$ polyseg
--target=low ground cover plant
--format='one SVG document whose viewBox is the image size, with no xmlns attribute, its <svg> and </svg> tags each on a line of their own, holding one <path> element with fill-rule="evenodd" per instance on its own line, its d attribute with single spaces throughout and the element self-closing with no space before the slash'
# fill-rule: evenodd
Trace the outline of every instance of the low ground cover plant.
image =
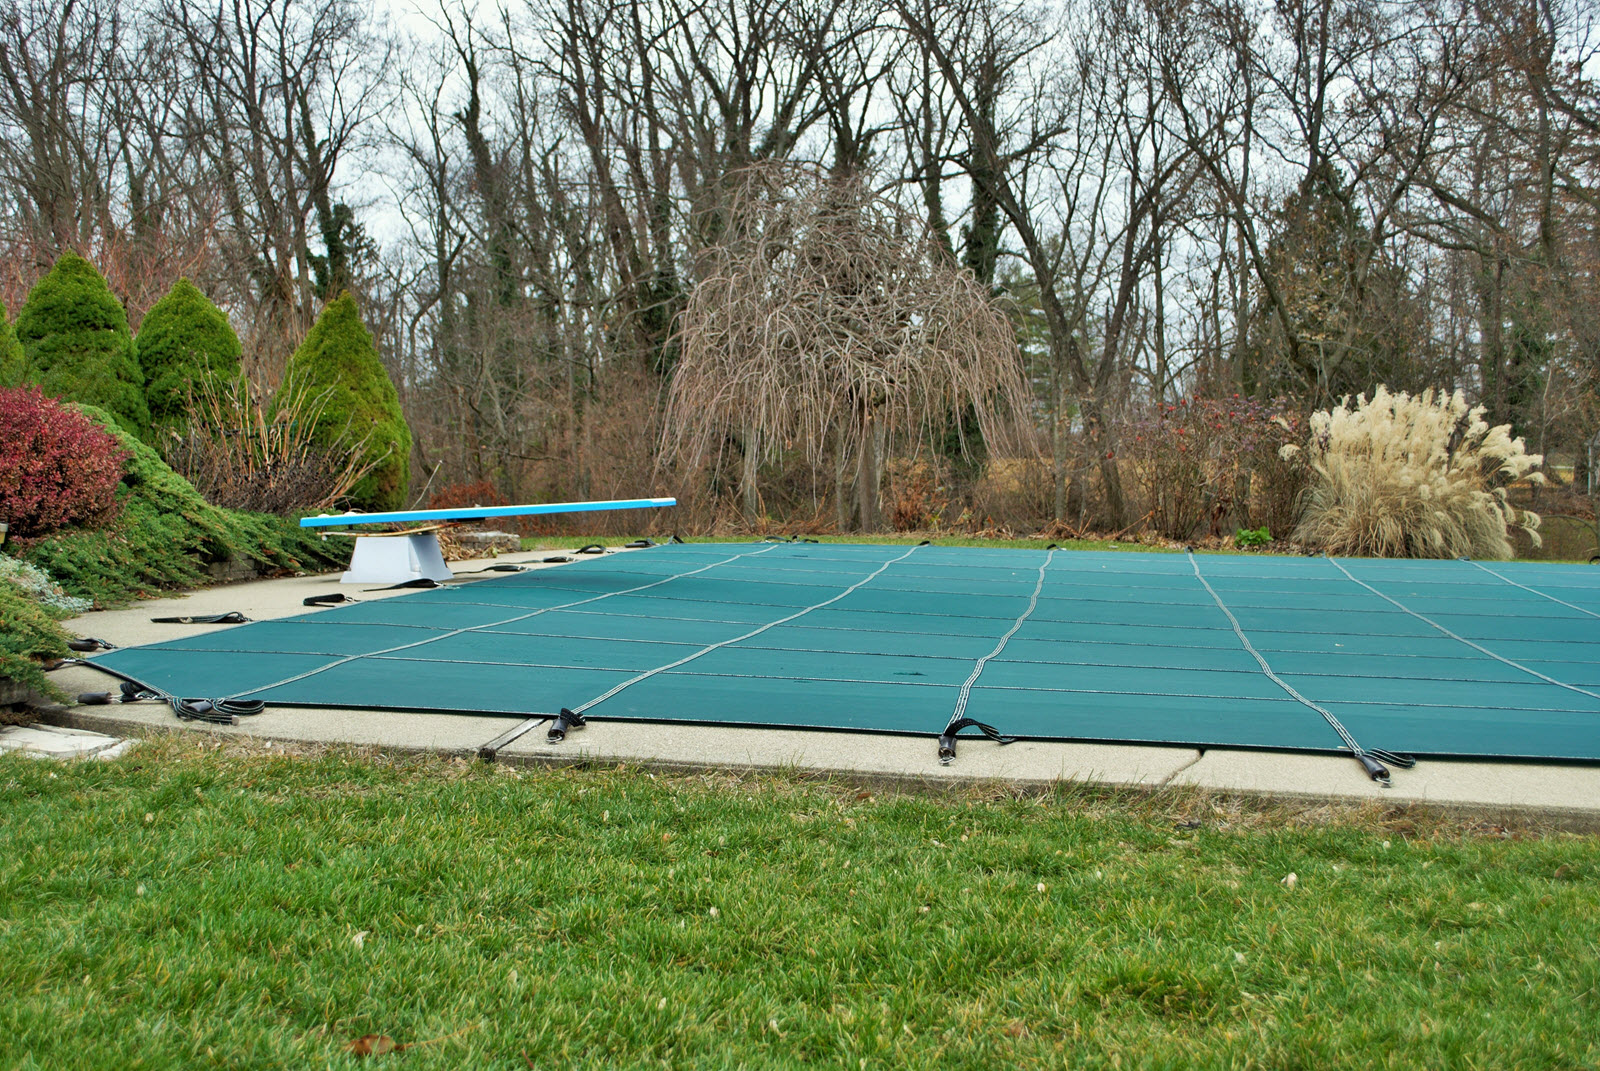
<svg viewBox="0 0 1600 1071">
<path fill-rule="evenodd" d="M 123 601 L 154 590 L 199 586 L 211 580 L 208 565 L 238 559 L 253 562 L 259 571 L 333 568 L 349 550 L 320 540 L 299 527 L 293 518 L 220 509 L 207 503 L 189 482 L 171 470 L 153 449 L 118 427 L 108 414 L 84 405 L 83 412 L 102 423 L 118 441 L 127 456 L 116 492 L 122 511 L 116 523 L 105 527 L 61 530 L 25 544 L 16 553 L 43 568 L 71 594 L 105 604 Z"/>
<path fill-rule="evenodd" d="M 184 737 L 146 743 L 122 761 L 59 766 L 0 756 L 0 935 L 0 1066 L 365 1067 L 352 1045 L 372 1035 L 409 1047 L 390 1057 L 408 1068 L 835 1067 L 856 1069 L 1036 1067 L 1583 1067 L 1600 1057 L 1592 1025 L 1600 975 L 1600 847 L 1594 837 L 1494 828 L 1381 809 L 1250 811 L 1223 797 L 1113 793 L 1064 785 L 1037 798 L 998 787 L 925 797 L 779 777 L 650 775 L 630 770 L 525 770 L 437 760 L 393 760 L 337 751 L 297 757 Z"/>
<path fill-rule="evenodd" d="M 50 698 L 62 698 L 61 694 L 50 684 L 41 667 L 41 660 L 64 657 L 69 653 L 66 645 L 69 637 L 57 622 L 81 610 L 83 603 L 66 595 L 37 569 L 0 553 L 0 683 L 11 682 Z"/>
<path fill-rule="evenodd" d="M 1538 515 L 1510 504 L 1506 485 L 1521 478 L 1542 483 L 1541 456 L 1529 453 L 1507 425 L 1488 426 L 1483 406 L 1469 406 L 1461 392 L 1391 393 L 1381 384 L 1369 399 L 1364 395 L 1312 416 L 1308 443 L 1284 448 L 1286 456 L 1305 456 L 1313 473 L 1302 518 L 1292 537 L 1298 542 L 1340 555 L 1436 558 L 1467 557 L 1505 559 L 1514 556 L 1509 530 L 1520 529 L 1537 544 Z"/>
</svg>

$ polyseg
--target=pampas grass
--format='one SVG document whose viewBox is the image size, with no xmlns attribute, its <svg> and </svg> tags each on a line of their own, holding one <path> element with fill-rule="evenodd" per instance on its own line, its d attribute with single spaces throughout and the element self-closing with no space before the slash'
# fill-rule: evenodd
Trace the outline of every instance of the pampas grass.
<svg viewBox="0 0 1600 1071">
<path fill-rule="evenodd" d="M 1526 453 L 1522 438 L 1511 438 L 1509 425 L 1490 426 L 1483 420 L 1484 406 L 1469 407 L 1461 392 L 1392 393 L 1379 384 L 1370 400 L 1364 395 L 1312 416 L 1310 441 L 1304 449 L 1313 472 L 1294 540 L 1332 554 L 1387 557 L 1507 559 L 1514 555 L 1508 532 L 1520 528 L 1538 545 L 1539 516 L 1508 503 L 1505 484 L 1523 478 L 1543 483 L 1543 474 L 1532 472 L 1543 456 Z M 1286 445 L 1282 456 L 1290 457 L 1301 448 Z"/>
</svg>

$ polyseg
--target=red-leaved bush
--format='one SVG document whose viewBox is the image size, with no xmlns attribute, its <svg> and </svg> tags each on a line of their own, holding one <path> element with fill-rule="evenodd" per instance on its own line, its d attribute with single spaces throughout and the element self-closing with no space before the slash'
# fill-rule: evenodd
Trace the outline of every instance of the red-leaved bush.
<svg viewBox="0 0 1600 1071">
<path fill-rule="evenodd" d="M 9 536 L 27 538 L 42 535 L 68 525 L 100 526 L 114 518 L 117 508 L 115 491 L 127 453 L 114 437 L 84 414 L 45 396 L 37 387 L 0 388 L 0 519 L 9 523 Z"/>
</svg>

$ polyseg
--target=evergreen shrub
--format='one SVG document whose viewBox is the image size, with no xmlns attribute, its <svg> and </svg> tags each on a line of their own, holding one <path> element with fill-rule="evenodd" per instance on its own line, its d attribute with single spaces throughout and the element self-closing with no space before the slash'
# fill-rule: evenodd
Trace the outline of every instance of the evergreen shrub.
<svg viewBox="0 0 1600 1071">
<path fill-rule="evenodd" d="M 217 391 L 239 380 L 241 343 L 224 313 L 187 279 L 181 277 L 144 317 L 135 341 L 137 359 L 145 377 L 145 395 L 152 423 L 158 428 L 175 428 L 188 422 L 191 397 L 197 389 Z"/>
<path fill-rule="evenodd" d="M 33 288 L 18 315 L 15 330 L 26 356 L 28 372 L 50 396 L 105 408 L 127 430 L 142 437 L 149 435 L 149 414 L 144 395 L 145 377 L 140 369 L 124 309 L 93 265 L 70 251 L 62 255 L 48 274 Z"/>
<path fill-rule="evenodd" d="M 324 399 L 315 422 L 315 443 L 326 448 L 360 446 L 360 465 L 370 467 L 349 492 L 352 505 L 369 511 L 402 508 L 409 481 L 409 457 L 413 440 L 399 404 L 398 394 L 382 364 L 370 333 L 361 321 L 355 300 L 347 291 L 327 305 L 289 362 L 280 396 L 286 406 L 305 396 Z"/>
<path fill-rule="evenodd" d="M 29 539 L 69 525 L 101 526 L 113 519 L 118 505 L 115 492 L 127 453 L 111 434 L 80 412 L 44 396 L 36 387 L 0 388 L 0 519 L 9 523 L 9 538 Z"/>
<path fill-rule="evenodd" d="M 26 360 L 25 355 L 14 329 L 8 318 L 4 304 L 0 301 L 0 387 L 13 387 L 23 383 L 26 372 Z"/>
</svg>

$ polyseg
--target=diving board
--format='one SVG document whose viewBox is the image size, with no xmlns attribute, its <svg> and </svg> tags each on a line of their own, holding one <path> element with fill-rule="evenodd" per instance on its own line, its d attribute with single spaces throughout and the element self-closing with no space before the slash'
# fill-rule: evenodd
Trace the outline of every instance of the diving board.
<svg viewBox="0 0 1600 1071">
<path fill-rule="evenodd" d="M 341 583 L 402 583 L 414 579 L 449 580 L 453 576 L 442 556 L 435 531 L 441 524 L 507 517 L 670 507 L 676 505 L 675 497 L 642 499 L 463 507 L 442 509 L 395 511 L 376 513 L 349 512 L 301 518 L 301 528 L 318 528 L 385 523 L 421 524 L 428 527 L 397 533 L 360 535 L 356 540 L 350 567 L 341 577 Z"/>
</svg>

